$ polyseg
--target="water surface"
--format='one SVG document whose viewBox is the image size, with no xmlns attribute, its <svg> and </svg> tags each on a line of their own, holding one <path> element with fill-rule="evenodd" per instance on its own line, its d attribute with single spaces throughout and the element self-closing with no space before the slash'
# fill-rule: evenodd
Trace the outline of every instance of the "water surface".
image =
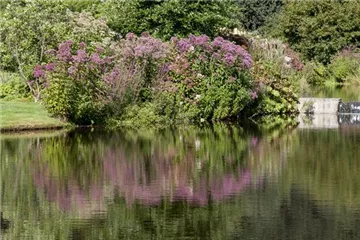
<svg viewBox="0 0 360 240">
<path fill-rule="evenodd" d="M 65 132 L 27 133 L 1 136 L 1 185 L 2 239 L 207 239 L 360 239 L 360 127 L 342 126 L 337 129 L 298 129 L 277 131 L 265 133 L 236 126 L 217 125 L 212 127 L 138 131 L 132 130 L 117 131 L 85 130 Z"/>
</svg>

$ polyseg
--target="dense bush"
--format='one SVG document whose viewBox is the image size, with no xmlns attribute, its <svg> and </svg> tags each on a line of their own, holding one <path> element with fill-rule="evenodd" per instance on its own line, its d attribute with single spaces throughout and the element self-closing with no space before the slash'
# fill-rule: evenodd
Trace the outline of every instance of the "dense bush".
<svg viewBox="0 0 360 240">
<path fill-rule="evenodd" d="M 106 56 L 103 48 L 99 47 L 93 51 L 87 47 L 85 43 L 80 43 L 78 47 L 73 47 L 73 41 L 69 40 L 60 44 L 57 50 L 51 48 L 47 53 L 52 56 L 51 62 L 43 65 L 37 65 L 34 69 L 34 76 L 42 81 L 46 90 L 43 99 L 45 106 L 50 113 L 56 116 L 78 124 L 83 124 L 100 123 L 104 120 L 108 113 L 107 108 L 109 102 L 113 97 L 108 90 L 111 86 L 111 79 L 107 78 L 108 74 L 112 76 L 117 73 L 113 58 Z"/>
<path fill-rule="evenodd" d="M 253 60 L 249 53 L 240 46 L 217 36 L 212 42 L 207 35 L 191 35 L 187 38 L 172 38 L 170 42 L 163 42 L 144 33 L 140 36 L 130 33 L 124 38 L 112 43 L 109 49 L 87 47 L 85 43 L 75 44 L 71 41 L 62 42 L 57 50 L 47 51 L 53 55 L 51 62 L 34 67 L 34 75 L 45 89 L 44 102 L 50 113 L 79 124 L 100 123 L 110 117 L 112 125 L 149 125 L 182 122 L 202 122 L 235 119 L 240 116 L 275 114 L 295 114 L 297 96 L 293 94 L 291 74 L 285 71 L 290 67 L 284 65 L 284 55 L 281 55 L 279 65 L 271 66 L 266 60 L 275 59 L 271 54 L 264 59 L 256 59 L 256 68 L 250 71 L 253 65 Z"/>
<path fill-rule="evenodd" d="M 257 104 L 255 106 L 254 116 L 258 115 L 262 116 L 275 114 L 276 115 L 285 115 L 289 116 L 297 114 L 298 110 L 297 106 L 298 98 L 293 87 L 293 82 L 291 79 L 291 75 L 283 75 L 271 64 L 264 62 L 256 62 L 253 70 L 252 71 L 255 81 L 258 86 L 258 96 L 259 96 Z"/>
<path fill-rule="evenodd" d="M 302 74 L 303 64 L 296 53 L 285 44 L 279 40 L 262 38 L 253 34 L 245 32 L 243 34 L 249 39 L 250 43 L 249 51 L 255 61 L 254 68 L 251 69 L 251 74 L 256 86 L 258 97 L 256 103 L 252 106 L 253 116 L 276 115 L 284 115 L 291 116 L 297 113 L 297 94 Z"/>
<path fill-rule="evenodd" d="M 272 26 L 273 35 L 284 38 L 293 48 L 303 54 L 306 59 L 319 61 L 325 64 L 329 63 L 333 55 L 343 48 L 349 45 L 353 45 L 360 46 L 360 1 L 287 1 L 283 7 L 278 17 L 273 21 Z"/>
<path fill-rule="evenodd" d="M 114 83 L 114 91 L 117 96 L 128 99 L 123 99 L 127 103 L 134 103 L 144 101 L 151 100 L 152 96 L 152 88 L 156 81 L 160 80 L 166 72 L 162 70 L 167 66 L 166 59 L 170 51 L 170 46 L 159 39 L 152 37 L 148 34 L 144 33 L 140 36 L 138 36 L 133 33 L 128 33 L 125 38 L 119 40 L 111 45 L 111 49 L 117 60 L 117 68 L 119 72 L 112 80 Z"/>
<path fill-rule="evenodd" d="M 100 5 L 102 1 L 100 0 L 63 0 L 63 2 L 67 8 L 68 7 L 71 11 L 77 12 L 81 12 L 85 10 L 88 11 L 96 11 L 96 7 L 97 9 Z"/>
<path fill-rule="evenodd" d="M 322 86 L 323 85 L 348 84 L 360 84 L 360 53 L 357 53 L 356 49 L 347 47 L 349 48 L 345 48 L 332 58 L 331 62 L 327 65 L 322 64 L 317 62 L 308 62 L 305 67 L 304 75 L 306 75 L 309 84 Z"/>
<path fill-rule="evenodd" d="M 177 0 L 165 1 L 120 1 L 110 0 L 105 2 L 104 11 L 103 15 L 107 17 L 110 27 L 124 36 L 129 32 L 133 32 L 136 34 L 140 34 L 145 31 L 155 36 L 167 40 L 176 35 L 183 37 L 187 36 L 191 33 L 197 35 L 202 34 L 206 34 L 210 36 L 216 36 L 223 28 L 227 28 L 231 29 L 239 26 L 240 9 L 233 1 L 181 1 Z"/>
<path fill-rule="evenodd" d="M 181 39 L 173 38 L 172 43 L 174 46 L 174 55 L 168 67 L 169 75 L 161 81 L 157 87 L 159 91 L 175 95 L 177 100 L 179 117 L 183 117 L 195 121 L 222 120 L 237 117 L 247 105 L 252 101 L 251 97 L 251 93 L 253 85 L 248 70 L 252 65 L 252 60 L 250 54 L 241 47 L 219 37 L 215 38 L 212 42 L 207 35 L 198 36 L 190 35 L 189 38 L 185 38 Z"/>
<path fill-rule="evenodd" d="M 30 96 L 28 87 L 26 84 L 18 74 L 9 72 L 3 72 L 3 70 L 0 74 L 0 99 L 3 100 L 11 100 L 21 98 L 27 98 Z"/>
<path fill-rule="evenodd" d="M 353 50 L 355 49 L 348 48 L 344 49 L 336 55 L 328 66 L 330 74 L 335 83 L 343 83 L 347 84 L 352 83 L 360 83 L 360 52 L 358 53 L 357 53 Z"/>
<path fill-rule="evenodd" d="M 165 43 L 146 34 L 139 37 L 131 33 L 124 38 L 112 43 L 108 50 L 100 46 L 95 48 L 88 46 L 83 42 L 76 44 L 71 40 L 61 43 L 57 50 L 53 49 L 46 52 L 52 55 L 49 63 L 34 67 L 34 75 L 38 82 L 42 83 L 45 92 L 44 103 L 50 113 L 73 122 L 81 124 L 100 123 L 106 118 L 107 114 L 112 114 L 113 118 L 117 114 L 124 113 L 123 108 L 130 104 L 135 104 L 150 101 L 152 97 L 152 87 L 155 81 L 161 78 L 160 70 L 169 48 Z"/>
<path fill-rule="evenodd" d="M 241 19 L 242 26 L 247 30 L 256 30 L 261 27 L 265 24 L 267 20 L 280 11 L 281 7 L 283 4 L 283 0 L 250 0 L 252 1 L 246 0 L 237 0 L 238 4 L 242 9 L 243 16 Z"/>
</svg>

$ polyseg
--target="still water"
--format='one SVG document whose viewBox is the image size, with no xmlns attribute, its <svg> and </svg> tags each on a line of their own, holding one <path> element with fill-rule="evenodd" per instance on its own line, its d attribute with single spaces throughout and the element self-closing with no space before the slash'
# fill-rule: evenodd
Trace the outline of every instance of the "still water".
<svg viewBox="0 0 360 240">
<path fill-rule="evenodd" d="M 86 130 L 13 134 L 1 134 L 1 234 L 3 239 L 193 239 L 360 239 L 360 127 L 342 126 L 337 129 L 298 129 L 263 132 L 237 126 L 217 125 L 212 127 L 138 131 L 132 130 L 120 131 Z"/>
</svg>

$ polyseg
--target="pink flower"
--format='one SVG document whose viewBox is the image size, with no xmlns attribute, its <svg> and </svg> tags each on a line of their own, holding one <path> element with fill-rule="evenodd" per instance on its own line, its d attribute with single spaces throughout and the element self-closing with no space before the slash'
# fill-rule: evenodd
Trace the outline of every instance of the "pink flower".
<svg viewBox="0 0 360 240">
<path fill-rule="evenodd" d="M 80 42 L 79 45 L 80 50 L 81 49 L 85 49 L 86 48 L 86 44 L 84 42 Z"/>
<path fill-rule="evenodd" d="M 45 72 L 43 68 L 44 67 L 40 65 L 36 65 L 33 72 L 34 77 L 38 78 L 43 77 L 45 77 Z"/>
<path fill-rule="evenodd" d="M 103 53 L 105 51 L 103 47 L 99 46 L 97 46 L 95 50 L 97 53 Z"/>
<path fill-rule="evenodd" d="M 45 65 L 45 70 L 49 71 L 53 71 L 56 65 L 55 63 L 49 63 Z"/>
<path fill-rule="evenodd" d="M 76 62 L 82 63 L 80 62 L 86 62 L 88 58 L 88 56 L 85 50 L 78 50 L 77 53 L 77 55 L 73 56 L 73 60 Z"/>
<path fill-rule="evenodd" d="M 258 97 L 257 92 L 258 91 L 252 91 L 250 92 L 251 96 L 251 97 L 253 100 L 257 98 Z"/>
<path fill-rule="evenodd" d="M 68 68 L 68 73 L 71 75 L 75 75 L 77 72 L 77 68 L 74 66 L 72 66 Z"/>
<path fill-rule="evenodd" d="M 46 51 L 45 50 L 45 54 L 55 56 L 57 52 L 55 49 L 50 49 Z"/>
<path fill-rule="evenodd" d="M 126 39 L 131 41 L 131 40 L 135 39 L 136 35 L 133 33 L 131 32 L 126 34 Z"/>
<path fill-rule="evenodd" d="M 94 63 L 99 64 L 103 64 L 104 62 L 105 61 L 101 59 L 98 53 L 93 53 L 91 57 L 91 61 Z"/>
</svg>

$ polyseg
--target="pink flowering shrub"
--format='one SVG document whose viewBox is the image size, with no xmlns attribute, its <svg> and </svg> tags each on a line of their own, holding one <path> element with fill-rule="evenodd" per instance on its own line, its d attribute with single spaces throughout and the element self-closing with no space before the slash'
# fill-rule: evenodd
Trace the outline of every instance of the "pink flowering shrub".
<svg viewBox="0 0 360 240">
<path fill-rule="evenodd" d="M 167 70 L 170 74 L 159 84 L 161 91 L 177 91 L 180 96 L 180 112 L 184 113 L 186 117 L 196 121 L 215 120 L 219 120 L 231 118 L 238 116 L 242 111 L 252 100 L 251 95 L 253 86 L 249 71 L 253 64 L 252 58 L 248 52 L 240 46 L 235 44 L 220 37 L 216 37 L 212 42 L 207 35 L 197 36 L 191 35 L 187 38 L 180 39 L 174 38 L 170 39 L 174 48 L 174 52 Z"/>
<path fill-rule="evenodd" d="M 50 61 L 46 64 L 36 66 L 33 73 L 35 78 L 44 80 L 46 87 L 44 98 L 45 105 L 51 114 L 73 122 L 81 124 L 97 123 L 103 121 L 107 115 L 118 113 L 125 105 L 151 100 L 152 88 L 153 83 L 164 75 L 164 60 L 168 52 L 168 45 L 146 34 L 139 36 L 129 33 L 125 38 L 113 43 L 109 49 L 88 47 L 83 42 L 76 44 L 69 40 L 60 44 L 58 48 L 47 51 Z"/>
<path fill-rule="evenodd" d="M 117 69 L 119 74 L 113 75 L 114 89 L 117 95 L 117 96 L 130 97 L 126 102 L 130 102 L 135 103 L 139 101 L 146 101 L 151 99 L 152 91 L 152 87 L 156 82 L 163 78 L 166 73 L 163 70 L 166 65 L 166 58 L 170 51 L 170 46 L 159 39 L 152 37 L 146 33 L 144 33 L 140 36 L 138 36 L 133 33 L 128 33 L 124 39 L 120 39 L 119 41 L 112 44 L 111 48 L 118 60 Z M 131 94 L 126 94 L 126 91 Z"/>
<path fill-rule="evenodd" d="M 250 70 L 253 66 L 253 59 L 243 47 L 217 36 L 212 42 L 207 35 L 191 36 L 182 39 L 172 38 L 170 42 L 163 42 L 144 33 L 140 37 L 130 32 L 124 38 L 112 43 L 110 47 L 106 49 L 99 47 L 88 47 L 83 42 L 76 44 L 69 40 L 60 44 L 58 48 L 47 51 L 49 58 L 48 64 L 39 65 L 34 68 L 34 77 L 44 83 L 45 88 L 44 103 L 50 113 L 75 123 L 80 124 L 100 123 L 109 117 L 113 120 L 119 119 L 124 122 L 137 122 L 146 123 L 150 121 L 156 122 L 183 121 L 201 122 L 215 120 L 234 119 L 242 115 L 253 114 L 252 109 L 259 105 L 262 93 L 260 86 L 254 83 Z"/>
<path fill-rule="evenodd" d="M 37 65 L 34 69 L 34 77 L 44 79 L 46 88 L 43 99 L 46 107 L 49 112 L 54 115 L 75 123 L 84 124 L 98 123 L 104 120 L 106 113 L 106 108 L 111 99 L 114 97 L 109 90 L 113 84 L 113 78 L 109 78 L 108 75 L 113 76 L 116 69 L 114 57 L 106 55 L 103 48 L 97 47 L 94 52 L 89 51 L 85 43 L 80 43 L 75 49 L 73 41 L 69 40 L 60 44 L 58 49 L 52 49 L 46 52 L 49 56 L 50 61 L 46 64 L 42 65 Z"/>
</svg>

